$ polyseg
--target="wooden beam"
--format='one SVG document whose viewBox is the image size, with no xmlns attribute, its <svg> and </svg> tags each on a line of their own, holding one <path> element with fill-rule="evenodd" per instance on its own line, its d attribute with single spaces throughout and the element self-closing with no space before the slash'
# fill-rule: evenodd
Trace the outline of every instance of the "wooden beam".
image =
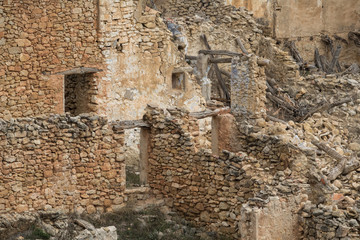
<svg viewBox="0 0 360 240">
<path fill-rule="evenodd" d="M 348 159 L 344 157 L 337 152 L 333 149 L 329 147 L 323 142 L 321 142 L 313 140 L 311 143 L 326 153 L 331 157 L 337 160 L 339 162 L 338 163 L 331 171 L 327 177 L 327 179 L 331 181 L 336 179 L 338 176 L 342 174 L 345 168 Z"/>
<path fill-rule="evenodd" d="M 297 63 L 299 63 L 301 66 L 304 62 L 303 59 L 300 54 L 296 47 L 295 42 L 296 41 L 290 41 L 292 42 L 287 42 L 285 45 L 289 48 L 292 56 L 293 56 Z"/>
<path fill-rule="evenodd" d="M 208 55 L 218 55 L 235 56 L 244 56 L 244 54 L 242 53 L 238 53 L 225 50 L 200 50 L 199 53 L 200 55 L 200 53 Z"/>
<path fill-rule="evenodd" d="M 208 61 L 211 63 L 231 63 L 232 58 L 212 58 Z M 197 60 L 197 57 L 196 56 L 192 56 L 186 55 L 185 58 L 189 60 Z"/>
<path fill-rule="evenodd" d="M 315 48 L 314 57 L 315 64 L 317 68 L 321 71 L 324 71 L 321 60 L 320 61 L 320 56 L 318 48 Z"/>
<path fill-rule="evenodd" d="M 54 74 L 57 75 L 65 75 L 82 74 L 86 74 L 100 72 L 104 70 L 96 68 L 82 67 L 78 67 L 80 68 L 76 68 L 69 70 L 56 73 Z"/>
<path fill-rule="evenodd" d="M 193 72 L 193 68 L 191 67 L 181 67 L 177 68 L 173 68 L 175 69 L 171 72 L 174 73 L 178 73 L 189 72 Z"/>
<path fill-rule="evenodd" d="M 231 78 L 231 74 L 228 72 L 222 69 L 220 69 L 221 74 L 225 75 L 226 77 Z"/>
<path fill-rule="evenodd" d="M 112 121 L 113 129 L 117 130 L 122 129 L 127 129 L 138 128 L 145 127 L 149 128 L 150 126 L 150 125 L 142 120 L 128 120 L 124 121 Z"/>
<path fill-rule="evenodd" d="M 185 55 L 185 59 L 190 60 L 197 60 L 197 56 L 195 56 Z"/>
<path fill-rule="evenodd" d="M 313 115 L 314 113 L 319 112 L 323 112 L 340 105 L 351 102 L 355 101 L 360 97 L 355 94 L 353 96 L 343 99 L 333 103 L 326 103 L 322 104 L 318 107 L 316 107 L 312 109 L 307 113 L 303 116 L 298 119 L 297 122 L 302 122 Z"/>
<path fill-rule="evenodd" d="M 213 58 L 208 61 L 211 63 L 231 63 L 232 59 L 233 58 Z"/>
<path fill-rule="evenodd" d="M 339 56 L 342 48 L 341 45 L 337 45 L 336 51 L 335 49 L 333 52 L 333 58 L 330 64 L 329 70 L 330 72 L 334 72 L 334 67 L 337 66 Z"/>
<path fill-rule="evenodd" d="M 230 113 L 231 109 L 228 107 L 224 108 L 217 109 L 212 111 L 213 110 L 207 110 L 199 112 L 193 112 L 188 115 L 190 116 L 199 119 L 207 118 L 208 117 L 212 117 L 218 115 L 229 113 Z"/>
<path fill-rule="evenodd" d="M 237 39 L 236 37 L 236 42 L 244 54 L 248 55 L 249 53 L 244 46 L 239 36 Z"/>
<path fill-rule="evenodd" d="M 224 94 L 226 99 L 229 100 L 230 100 L 230 94 L 224 80 L 221 75 L 221 73 L 217 64 L 215 63 L 212 65 L 214 66 L 214 70 L 218 80 L 220 86 Z M 201 35 L 201 38 L 205 45 L 208 50 L 203 50 L 199 51 L 199 55 L 201 51 L 208 51 L 208 54 L 212 51 L 210 46 L 207 40 L 207 39 L 206 35 Z M 214 59 L 214 54 L 210 54 L 212 59 Z"/>
</svg>

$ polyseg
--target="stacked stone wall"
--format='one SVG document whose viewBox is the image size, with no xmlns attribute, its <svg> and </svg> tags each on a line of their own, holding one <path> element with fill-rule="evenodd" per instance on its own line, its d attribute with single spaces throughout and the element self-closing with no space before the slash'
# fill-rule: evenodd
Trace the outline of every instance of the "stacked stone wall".
<svg viewBox="0 0 360 240">
<path fill-rule="evenodd" d="M 149 154 L 149 185 L 156 196 L 166 198 L 169 205 L 181 213 L 187 218 L 202 226 L 206 226 L 210 230 L 219 232 L 237 238 L 246 236 L 241 231 L 241 226 L 246 225 L 247 218 L 242 217 L 243 204 L 248 203 L 252 207 L 257 206 L 261 208 L 267 204 L 269 196 L 276 196 L 285 197 L 298 194 L 301 189 L 298 183 L 287 176 L 292 173 L 280 171 L 276 168 L 269 168 L 270 165 L 282 165 L 278 162 L 268 162 L 260 161 L 243 152 L 236 152 L 222 151 L 219 156 L 213 155 L 209 149 L 197 149 L 190 132 L 193 124 L 196 124 L 196 119 L 192 119 L 187 113 L 181 110 L 170 110 L 171 116 L 166 117 L 164 111 L 156 108 L 149 108 L 144 118 L 152 124 L 150 142 L 151 150 Z M 278 158 L 277 154 L 274 159 Z"/>
<path fill-rule="evenodd" d="M 349 202 L 349 197 L 345 197 L 346 199 L 340 194 L 335 194 L 333 200 L 335 200 L 337 204 L 332 205 L 314 204 L 309 201 L 304 204 L 300 213 L 301 218 L 300 225 L 305 239 L 317 239 L 321 240 L 340 239 L 360 239 L 358 219 L 359 215 L 359 202 L 351 199 Z"/>
<path fill-rule="evenodd" d="M 99 63 L 101 58 L 100 50 L 97 46 L 97 5 L 95 0 L 79 1 L 43 1 L 39 0 L 31 1 L 9 0 L 2 0 L 0 6 L 0 117 L 3 118 L 35 116 L 44 113 L 59 113 L 63 111 L 63 101 L 62 97 L 63 79 L 54 76 L 50 78 L 49 74 L 82 66 L 92 66 L 102 68 Z"/>
<path fill-rule="evenodd" d="M 96 116 L 84 115 L 77 117 L 71 117 L 67 115 L 55 115 L 45 118 L 24 118 L 8 121 L 1 120 L 0 125 L 0 212 L 14 212 L 33 211 L 47 209 L 57 209 L 69 212 L 83 212 L 92 213 L 116 210 L 124 201 L 125 180 L 124 161 L 122 154 L 123 132 L 113 130 L 106 119 Z"/>
</svg>

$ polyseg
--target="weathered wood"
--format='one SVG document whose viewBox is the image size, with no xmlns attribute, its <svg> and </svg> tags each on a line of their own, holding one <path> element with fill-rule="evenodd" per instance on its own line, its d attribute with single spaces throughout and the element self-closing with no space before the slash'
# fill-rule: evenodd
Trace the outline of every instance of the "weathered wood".
<svg viewBox="0 0 360 240">
<path fill-rule="evenodd" d="M 174 73 L 178 73 L 189 72 L 193 72 L 193 68 L 191 67 L 181 67 L 177 68 L 173 68 L 175 69 L 171 72 Z"/>
<path fill-rule="evenodd" d="M 87 74 L 99 72 L 104 71 L 101 69 L 96 68 L 82 67 L 78 67 L 80 68 L 76 68 L 69 70 L 56 73 L 54 74 L 57 75 L 65 75 L 82 74 Z"/>
<path fill-rule="evenodd" d="M 199 53 L 200 55 L 200 53 L 210 55 L 218 55 L 235 56 L 244 56 L 244 54 L 242 53 L 238 53 L 225 50 L 200 50 Z"/>
<path fill-rule="evenodd" d="M 334 71 L 334 67 L 337 66 L 339 55 L 340 57 L 341 48 L 342 50 L 341 45 L 338 45 L 336 49 L 336 50 L 333 51 L 333 58 L 329 67 L 329 72 L 333 72 Z"/>
<path fill-rule="evenodd" d="M 328 70 L 329 68 L 327 60 L 325 56 L 324 55 L 320 55 L 320 59 L 321 65 L 323 69 L 324 72 L 328 72 L 330 70 Z"/>
<path fill-rule="evenodd" d="M 215 63 L 212 65 L 214 66 L 214 70 L 218 80 L 218 82 L 224 94 L 226 99 L 229 100 L 230 98 L 230 94 L 224 80 L 221 75 L 221 73 L 217 64 Z M 201 35 L 201 38 L 205 45 L 208 50 L 203 50 L 199 51 L 199 54 L 201 54 L 201 51 L 212 51 L 210 46 L 207 40 L 207 39 L 206 35 Z M 214 59 L 214 54 L 210 54 L 212 59 Z"/>
<path fill-rule="evenodd" d="M 209 61 L 209 63 L 231 63 L 232 58 L 211 58 Z M 186 55 L 185 58 L 189 60 L 197 60 L 197 56 L 192 56 Z"/>
<path fill-rule="evenodd" d="M 315 48 L 314 59 L 315 64 L 317 68 L 321 71 L 324 71 L 321 60 L 320 61 L 320 56 L 318 48 Z"/>
<path fill-rule="evenodd" d="M 299 63 L 301 66 L 304 62 L 298 50 L 297 49 L 294 41 L 290 41 L 292 42 L 288 42 L 285 44 L 290 50 L 291 55 L 293 56 L 297 63 Z"/>
<path fill-rule="evenodd" d="M 331 181 L 336 179 L 339 175 L 341 175 L 344 170 L 346 164 L 348 160 L 348 159 L 344 157 L 333 149 L 329 147 L 323 142 L 321 142 L 313 140 L 312 143 L 314 145 L 326 153 L 331 157 L 338 161 L 338 163 L 331 171 L 327 177 L 327 179 Z"/>
<path fill-rule="evenodd" d="M 228 72 L 222 69 L 220 69 L 221 74 L 225 75 L 226 77 L 231 78 L 231 74 Z"/>
<path fill-rule="evenodd" d="M 352 31 L 348 33 L 348 39 L 353 41 L 357 47 L 360 47 L 360 32 L 359 32 Z"/>
<path fill-rule="evenodd" d="M 331 48 L 333 44 L 333 41 L 328 35 L 324 34 L 322 36 L 321 34 L 321 39 L 325 44 L 330 46 Z"/>
<path fill-rule="evenodd" d="M 197 56 L 195 56 L 185 55 L 185 59 L 190 60 L 197 60 Z"/>
<path fill-rule="evenodd" d="M 270 85 L 268 81 L 266 81 L 266 85 L 267 87 L 266 91 L 269 91 L 272 95 L 276 96 L 277 95 L 277 91 Z"/>
<path fill-rule="evenodd" d="M 358 64 L 356 63 L 354 63 L 344 71 L 340 73 L 336 74 L 339 76 L 346 74 L 354 73 L 358 73 L 360 72 L 360 68 Z"/>
<path fill-rule="evenodd" d="M 358 99 L 358 97 L 356 94 L 351 97 L 343 99 L 333 103 L 325 103 L 321 105 L 318 107 L 316 107 L 311 110 L 303 116 L 301 117 L 296 121 L 301 122 L 302 122 L 313 115 L 314 113 L 319 112 L 323 112 L 335 107 L 343 104 L 346 103 L 352 102 Z"/>
<path fill-rule="evenodd" d="M 248 55 L 249 53 L 244 46 L 239 36 L 237 39 L 236 37 L 236 42 L 237 44 L 240 48 L 244 54 Z"/>
<path fill-rule="evenodd" d="M 285 101 L 276 96 L 273 95 L 269 92 L 267 92 L 266 95 L 268 99 L 275 103 L 280 107 L 282 108 L 292 115 L 294 114 L 294 113 L 297 109 Z"/>
<path fill-rule="evenodd" d="M 113 128 L 117 130 L 122 129 L 127 129 L 138 128 L 145 127 L 149 128 L 150 126 L 150 125 L 142 120 L 127 120 L 125 121 L 114 121 L 112 122 Z"/>
<path fill-rule="evenodd" d="M 233 58 L 213 58 L 208 61 L 211 63 L 231 63 L 232 59 Z"/>
<path fill-rule="evenodd" d="M 199 112 L 193 112 L 189 114 L 192 117 L 199 119 L 207 118 L 208 117 L 212 117 L 218 115 L 224 114 L 226 113 L 230 113 L 231 109 L 228 107 L 224 108 L 217 109 L 212 111 L 213 110 L 207 110 Z"/>
</svg>

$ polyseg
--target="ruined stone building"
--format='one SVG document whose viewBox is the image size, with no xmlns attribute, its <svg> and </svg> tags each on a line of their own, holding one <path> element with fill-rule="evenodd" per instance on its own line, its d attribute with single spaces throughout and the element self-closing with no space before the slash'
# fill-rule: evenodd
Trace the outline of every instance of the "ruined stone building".
<svg viewBox="0 0 360 240">
<path fill-rule="evenodd" d="M 356 0 L 337 1 L 229 0 L 77 0 L 0 0 L 0 214 L 6 214 L 54 210 L 79 214 L 99 214 L 118 211 L 128 204 L 155 198 L 205 230 L 222 233 L 231 239 L 360 239 L 360 185 L 359 164 L 360 144 L 360 69 L 360 3 Z M 5 238 L 15 226 L 4 228 L 0 218 L 0 237 Z"/>
</svg>

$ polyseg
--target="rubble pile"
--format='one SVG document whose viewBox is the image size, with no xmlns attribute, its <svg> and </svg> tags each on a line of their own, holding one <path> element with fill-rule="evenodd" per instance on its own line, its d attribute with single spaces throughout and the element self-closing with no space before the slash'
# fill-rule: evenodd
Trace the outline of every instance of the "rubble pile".
<svg viewBox="0 0 360 240">
<path fill-rule="evenodd" d="M 115 226 L 96 228 L 90 223 L 77 217 L 67 215 L 57 211 L 40 211 L 32 213 L 14 213 L 1 215 L 0 222 L 0 239 L 14 239 L 19 240 L 26 239 L 33 234 L 37 234 L 37 237 L 47 237 L 40 239 L 61 240 L 73 239 L 76 240 L 118 240 Z"/>
</svg>

